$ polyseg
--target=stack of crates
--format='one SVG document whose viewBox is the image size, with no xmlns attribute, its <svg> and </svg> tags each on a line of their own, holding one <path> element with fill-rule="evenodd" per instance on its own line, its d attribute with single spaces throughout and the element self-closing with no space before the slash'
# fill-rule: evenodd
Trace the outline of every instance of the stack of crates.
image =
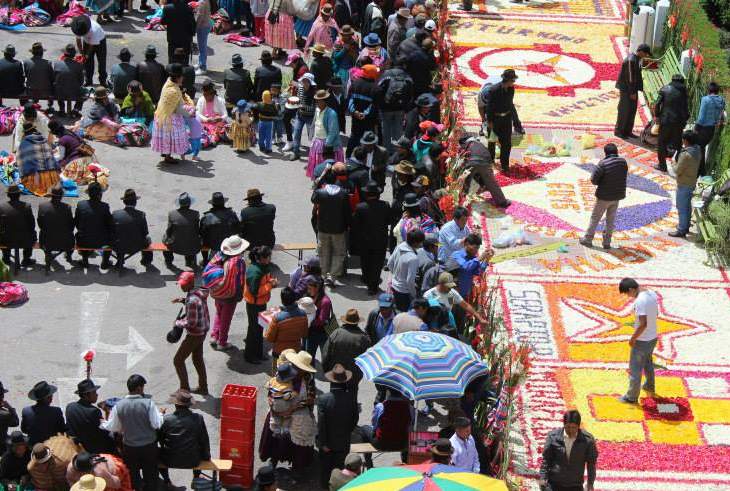
<svg viewBox="0 0 730 491">
<path fill-rule="evenodd" d="M 253 484 L 253 468 L 257 388 L 249 386 L 229 384 L 224 387 L 221 400 L 220 437 L 220 458 L 232 460 L 232 470 L 221 473 L 221 483 L 225 486 L 239 485 L 249 489 Z"/>
</svg>

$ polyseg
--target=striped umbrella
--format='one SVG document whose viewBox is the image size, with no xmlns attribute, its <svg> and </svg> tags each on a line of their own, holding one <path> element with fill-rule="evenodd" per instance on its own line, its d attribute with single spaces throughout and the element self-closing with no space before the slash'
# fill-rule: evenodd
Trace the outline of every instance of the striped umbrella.
<svg viewBox="0 0 730 491">
<path fill-rule="evenodd" d="M 451 466 L 427 463 L 418 465 L 393 467 L 380 467 L 371 469 L 356 478 L 340 489 L 344 491 L 474 491 L 507 491 L 507 487 L 503 481 L 487 477 L 483 475 L 467 472 L 461 469 Z"/>
<path fill-rule="evenodd" d="M 461 397 L 467 385 L 475 378 L 488 372 L 488 367 L 471 347 L 453 338 L 438 333 L 423 331 L 411 331 L 385 337 L 377 344 L 354 360 L 368 380 L 397 390 L 412 400 L 431 400 L 445 398 Z"/>
</svg>

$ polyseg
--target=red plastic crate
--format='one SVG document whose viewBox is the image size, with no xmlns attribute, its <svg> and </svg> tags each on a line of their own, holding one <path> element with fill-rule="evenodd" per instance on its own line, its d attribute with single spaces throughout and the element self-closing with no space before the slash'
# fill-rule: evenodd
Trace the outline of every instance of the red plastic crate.
<svg viewBox="0 0 730 491">
<path fill-rule="evenodd" d="M 238 443 L 253 441 L 255 436 L 255 418 L 245 419 L 228 418 L 226 419 L 221 419 L 220 434 L 220 439 Z"/>
<path fill-rule="evenodd" d="M 219 449 L 219 454 L 221 459 L 233 460 L 233 466 L 252 466 L 254 458 L 254 441 L 244 442 L 225 440 L 220 440 Z"/>
<path fill-rule="evenodd" d="M 233 465 L 232 470 L 220 473 L 220 482 L 225 486 L 239 485 L 249 489 L 253 484 L 253 466 L 239 466 Z"/>
<path fill-rule="evenodd" d="M 256 410 L 257 388 L 252 386 L 248 386 L 229 384 L 224 388 L 221 398 L 221 418 L 230 417 L 242 419 L 248 415 L 251 417 L 255 414 Z"/>
</svg>

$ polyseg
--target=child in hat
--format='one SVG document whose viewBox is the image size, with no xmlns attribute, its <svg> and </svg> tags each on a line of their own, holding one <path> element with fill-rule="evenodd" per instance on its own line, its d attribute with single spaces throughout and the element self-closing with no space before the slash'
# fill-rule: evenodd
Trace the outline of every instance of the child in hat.
<svg viewBox="0 0 730 491">
<path fill-rule="evenodd" d="M 252 142 L 251 127 L 252 121 L 250 115 L 250 109 L 248 103 L 243 99 L 238 101 L 236 107 L 232 112 L 232 121 L 228 136 L 232 141 L 232 147 L 236 153 L 242 153 L 248 151 Z"/>
<path fill-rule="evenodd" d="M 272 141 L 274 122 L 278 115 L 278 111 L 276 106 L 273 102 L 271 92 L 267 90 L 262 93 L 262 101 L 256 105 L 258 117 L 258 133 L 259 149 L 266 154 L 272 152 Z"/>
<path fill-rule="evenodd" d="M 287 362 L 279 365 L 275 376 L 270 379 L 266 384 L 267 393 L 271 401 L 270 406 L 272 411 L 269 423 L 269 427 L 275 437 L 282 437 L 289 433 L 292 418 L 291 415 L 287 416 L 282 416 L 282 414 L 290 412 L 296 404 L 294 397 L 295 393 L 293 385 L 293 381 L 296 376 L 297 372 L 291 363 Z"/>
</svg>

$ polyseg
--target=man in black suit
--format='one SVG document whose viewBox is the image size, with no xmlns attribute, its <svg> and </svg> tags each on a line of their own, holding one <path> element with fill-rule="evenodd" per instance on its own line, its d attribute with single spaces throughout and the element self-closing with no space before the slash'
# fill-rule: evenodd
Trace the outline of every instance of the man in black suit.
<svg viewBox="0 0 730 491">
<path fill-rule="evenodd" d="M 63 251 L 68 262 L 72 264 L 72 257 L 74 245 L 74 221 L 71 207 L 61 201 L 64 194 L 61 184 L 56 184 L 51 190 L 51 199 L 39 205 L 37 222 L 40 230 L 40 244 L 45 253 L 46 267 L 49 265 L 53 252 Z"/>
<path fill-rule="evenodd" d="M 101 388 L 90 379 L 85 379 L 78 383 L 75 393 L 79 396 L 79 400 L 68 404 L 65 411 L 68 429 L 67 434 L 72 437 L 82 445 L 86 451 L 93 454 L 108 453 L 116 453 L 116 447 L 113 439 L 108 431 L 99 428 L 103 419 L 101 411 L 95 404 L 98 399 L 97 389 Z"/>
<path fill-rule="evenodd" d="M 201 248 L 201 241 L 199 225 L 200 219 L 200 215 L 198 211 L 190 209 L 193 200 L 187 192 L 182 192 L 176 200 L 177 209 L 168 213 L 168 225 L 163 240 L 169 250 L 163 252 L 165 262 L 168 267 L 172 266 L 173 262 L 174 254 L 185 255 L 185 263 L 188 268 L 194 268 L 196 265 L 196 256 Z"/>
<path fill-rule="evenodd" d="M 280 69 L 273 65 L 273 57 L 270 51 L 264 50 L 260 55 L 261 66 L 257 67 L 255 71 L 253 85 L 254 83 L 255 99 L 257 101 L 261 101 L 261 97 L 264 91 L 270 90 L 272 84 L 276 83 L 281 84 L 282 80 L 282 74 Z"/>
<path fill-rule="evenodd" d="M 614 132 L 614 135 L 620 138 L 637 137 L 633 132 L 634 122 L 638 104 L 638 92 L 643 90 L 643 82 L 641 70 L 641 60 L 646 57 L 651 56 L 651 52 L 650 47 L 646 44 L 640 44 L 634 54 L 629 54 L 622 63 L 618 79 L 615 86 L 620 92 L 617 120 Z"/>
<path fill-rule="evenodd" d="M 265 245 L 273 249 L 275 243 L 274 223 L 276 214 L 276 208 L 274 204 L 263 203 L 263 195 L 258 189 L 254 188 L 248 190 L 245 199 L 249 205 L 242 209 L 240 215 L 240 230 L 239 235 L 244 239 L 250 243 L 250 247 Z"/>
<path fill-rule="evenodd" d="M 159 431 L 160 451 L 160 459 L 168 468 L 193 468 L 202 462 L 210 459 L 210 449 L 209 436 L 202 415 L 193 412 L 190 408 L 194 402 L 190 392 L 180 389 L 172 395 L 175 408 L 173 413 L 164 415 L 163 423 Z M 162 478 L 169 484 L 169 476 L 165 471 Z"/>
<path fill-rule="evenodd" d="M 379 187 L 384 188 L 385 184 L 386 168 L 389 155 L 386 149 L 378 144 L 378 137 L 374 132 L 369 131 L 362 135 L 360 142 L 360 147 L 363 152 L 363 162 L 369 171 L 370 178 L 376 181 Z"/>
<path fill-rule="evenodd" d="M 228 200 L 221 192 L 214 192 L 211 199 L 207 202 L 211 204 L 211 208 L 204 213 L 200 221 L 200 232 L 202 245 L 209 248 L 201 252 L 203 258 L 203 262 L 207 263 L 210 251 L 214 254 L 220 250 L 221 243 L 227 238 L 236 233 L 239 228 L 239 220 L 237 215 L 230 207 L 226 207 L 225 204 Z"/>
<path fill-rule="evenodd" d="M 163 8 L 161 23 L 166 26 L 168 49 L 168 63 L 175 63 L 173 55 L 176 48 L 183 48 L 186 58 L 189 62 L 192 48 L 192 40 L 196 30 L 196 24 L 194 15 L 191 9 L 185 1 L 181 0 L 174 0 L 170 3 L 166 4 Z"/>
<path fill-rule="evenodd" d="M 329 98 L 327 100 L 327 105 L 336 111 L 338 118 L 339 127 L 342 134 L 346 133 L 346 125 L 347 99 L 343 91 L 343 85 L 340 77 L 334 76 L 329 81 L 327 84 L 330 94 Z"/>
<path fill-rule="evenodd" d="M 122 199 L 125 207 L 112 213 L 113 229 L 113 248 L 117 256 L 116 268 L 121 269 L 125 261 L 125 256 L 129 256 L 141 251 L 142 255 L 141 265 L 148 266 L 152 263 L 152 251 L 143 250 L 151 244 L 145 213 L 136 209 L 136 205 L 139 198 L 134 189 L 126 189 Z"/>
<path fill-rule="evenodd" d="M 365 188 L 365 200 L 356 206 L 352 220 L 352 236 L 354 241 L 359 244 L 359 249 L 363 280 L 367 286 L 369 294 L 374 295 L 378 293 L 378 288 L 381 281 L 381 274 L 385 259 L 385 253 L 388 246 L 388 235 L 391 218 L 390 204 L 380 199 L 381 189 L 376 181 L 371 180 Z"/>
<path fill-rule="evenodd" d="M 6 247 L 2 250 L 3 260 L 7 265 L 10 261 L 11 251 L 16 248 L 23 249 L 23 259 L 21 265 L 25 267 L 32 265 L 36 262 L 32 259 L 32 249 L 37 239 L 35 227 L 35 221 L 31 205 L 20 200 L 21 193 L 19 187 L 14 184 L 7 187 L 8 202 L 0 204 L 0 244 Z"/>
<path fill-rule="evenodd" d="M 232 107 L 236 105 L 239 100 L 252 101 L 254 90 L 249 71 L 243 67 L 243 59 L 241 55 L 237 53 L 232 56 L 230 68 L 225 69 L 224 74 L 223 84 L 225 92 L 225 102 L 228 107 Z"/>
<path fill-rule="evenodd" d="M 148 93 L 155 104 L 159 101 L 161 90 L 167 78 L 167 74 L 164 66 L 156 61 L 157 51 L 154 45 L 147 45 L 145 52 L 145 60 L 141 62 L 137 65 L 137 78 L 142 84 L 144 90 Z"/>
<path fill-rule="evenodd" d="M 24 407 L 22 411 L 21 431 L 27 435 L 29 445 L 43 442 L 59 433 L 64 433 L 66 429 L 63 413 L 59 407 L 51 406 L 53 398 L 53 394 L 57 391 L 57 387 L 52 385 L 45 381 L 39 381 L 31 390 L 28 395 L 31 400 L 36 401 L 36 405 Z"/>
<path fill-rule="evenodd" d="M 76 231 L 76 244 L 78 248 L 97 249 L 112 245 L 113 223 L 109 205 L 101 200 L 103 191 L 99 182 L 91 182 L 86 189 L 89 199 L 80 201 L 77 205 L 74 220 Z M 106 249 L 102 253 L 101 269 L 108 269 L 110 265 L 111 250 Z M 88 267 L 88 260 L 91 250 L 80 251 L 83 267 Z"/>
</svg>

